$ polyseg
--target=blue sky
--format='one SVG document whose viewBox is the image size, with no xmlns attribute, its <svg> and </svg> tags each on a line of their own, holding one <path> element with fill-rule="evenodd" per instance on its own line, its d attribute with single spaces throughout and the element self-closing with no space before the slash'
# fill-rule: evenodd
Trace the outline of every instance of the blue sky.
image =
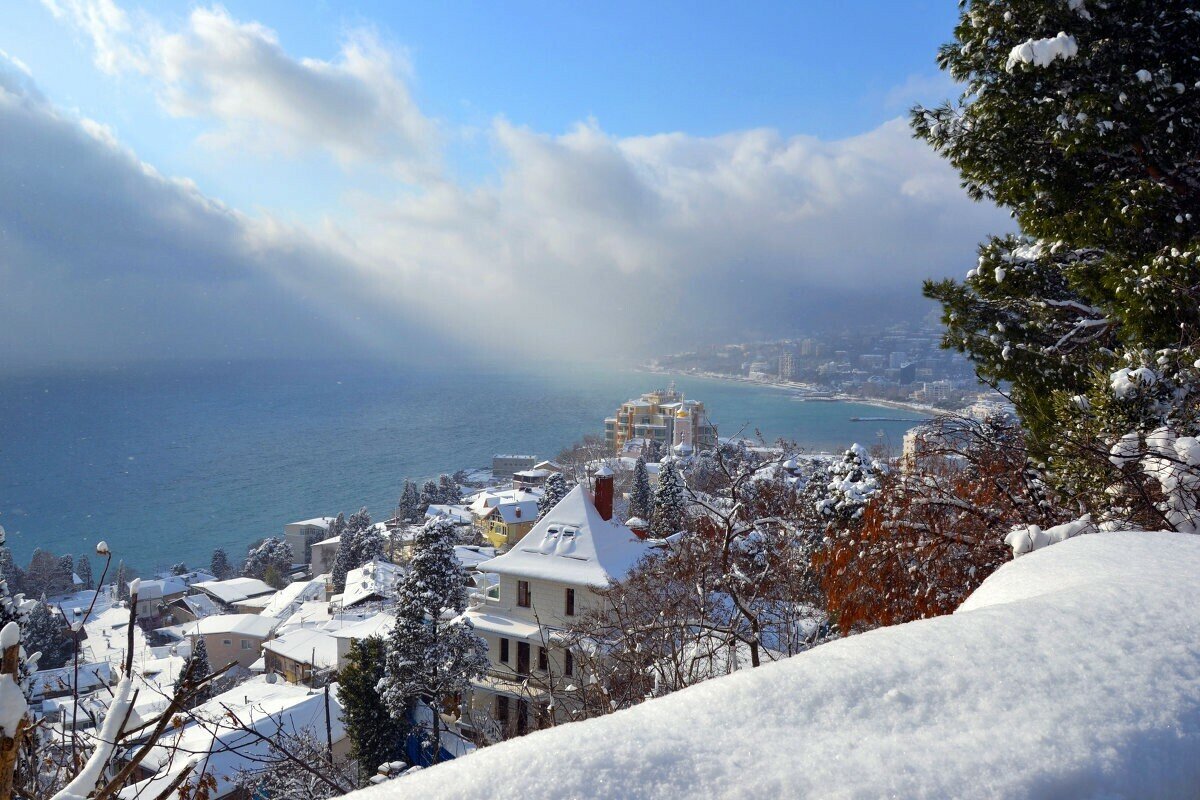
<svg viewBox="0 0 1200 800">
<path fill-rule="evenodd" d="M 904 112 L 914 101 L 938 102 L 954 90 L 933 64 L 937 46 L 951 35 L 957 12 L 950 2 L 632 3 L 143 3 L 128 0 L 14 0 L 0 12 L 0 108 L 14 147 L 7 162 L 10 197 L 0 193 L 0 232 L 19 245 L 6 268 L 28 289 L 25 304 L 11 311 L 33 323 L 58 292 L 78 308 L 77 332 L 50 337 L 47 353 L 68 350 L 73 335 L 108 353 L 153 356 L 169 341 L 168 355 L 279 352 L 305 337 L 262 331 L 255 291 L 275 298 L 279 318 L 328 320 L 358 346 L 395 351 L 395 340 L 365 312 L 346 316 L 333 302 L 400 316 L 430 339 L 503 351 L 503 342 L 547 342 L 519 334 L 531 312 L 567 312 L 589 331 L 605 331 L 618 352 L 833 324 L 856 309 L 911 316 L 929 309 L 919 296 L 920 278 L 966 272 L 979 238 L 1006 225 L 1001 213 L 967 202 L 951 169 L 908 135 Z M 189 333 L 129 329 L 121 337 L 86 298 L 100 290 L 130 309 L 157 309 L 164 303 L 198 316 Z M 115 253 L 135 253 L 145 269 L 134 282 Z M 697 314 L 717 297 L 727 305 L 721 314 Z M 114 227 L 105 207 L 120 208 L 127 221 Z M 93 231 L 86 247 L 73 243 L 83 227 Z M 211 303 L 223 309 L 219 323 L 207 323 Z M 62 269 L 52 287 L 38 277 Z M 582 297 L 593 313 L 576 314 Z"/>
</svg>

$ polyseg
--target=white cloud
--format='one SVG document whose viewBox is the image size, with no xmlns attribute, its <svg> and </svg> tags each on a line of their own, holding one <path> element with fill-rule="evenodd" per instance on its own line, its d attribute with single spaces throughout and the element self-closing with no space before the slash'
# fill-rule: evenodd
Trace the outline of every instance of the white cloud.
<svg viewBox="0 0 1200 800">
<path fill-rule="evenodd" d="M 200 119 L 216 126 L 201 137 L 207 144 L 262 154 L 326 151 L 344 165 L 367 163 L 388 168 L 403 179 L 418 180 L 430 177 L 437 167 L 438 133 L 436 125 L 422 114 L 411 96 L 407 83 L 411 76 L 404 54 L 383 44 L 373 32 L 363 29 L 348 34 L 335 61 L 292 57 L 283 48 L 274 31 L 256 22 L 240 22 L 219 6 L 194 8 L 181 31 L 166 33 L 155 20 L 147 18 L 132 26 L 128 14 L 111 0 L 41 0 L 54 16 L 85 34 L 93 44 L 95 65 L 109 74 L 135 71 L 155 82 L 163 108 L 174 116 Z"/>
<path fill-rule="evenodd" d="M 341 227 L 334 238 L 375 284 L 399 297 L 439 306 L 454 329 L 477 340 L 526 345 L 535 352 L 579 353 L 586 343 L 602 341 L 609 352 L 651 352 L 665 345 L 758 331 L 855 320 L 854 314 L 879 308 L 893 315 L 921 310 L 920 280 L 958 272 L 984 233 L 1007 227 L 1007 218 L 995 209 L 967 201 L 951 169 L 912 137 L 905 123 L 896 119 L 865 135 L 832 142 L 755 130 L 704 139 L 680 134 L 627 138 L 612 137 L 591 122 L 557 137 L 498 122 L 492 134 L 509 161 L 497 181 L 469 187 L 446 184 L 387 205 L 364 198 L 353 225 Z"/>
</svg>

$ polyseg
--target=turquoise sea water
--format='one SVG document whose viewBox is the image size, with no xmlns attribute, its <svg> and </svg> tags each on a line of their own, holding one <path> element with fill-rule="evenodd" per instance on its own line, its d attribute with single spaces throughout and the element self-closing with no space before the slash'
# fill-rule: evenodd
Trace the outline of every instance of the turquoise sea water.
<svg viewBox="0 0 1200 800">
<path fill-rule="evenodd" d="M 573 367 L 550 370 L 402 369 L 374 364 L 241 363 L 162 366 L 0 378 L 0 519 L 17 560 L 24 564 L 35 546 L 58 553 L 87 554 L 101 538 L 129 564 L 144 572 L 180 561 L 202 567 L 217 546 L 239 556 L 253 539 L 280 532 L 285 522 L 367 507 L 377 519 L 392 510 L 404 477 L 423 478 L 461 468 L 489 466 L 493 452 L 527 452 L 548 458 L 586 433 L 598 433 L 620 402 L 672 379 L 628 370 Z M 869 445 L 884 437 L 898 449 L 907 422 L 850 422 L 852 416 L 919 418 L 916 414 L 850 403 L 796 402 L 789 391 L 688 376 L 674 379 L 689 398 L 704 400 L 722 436 L 759 431 L 767 438 L 789 437 L 814 450 L 840 450 L 855 440 Z"/>
</svg>

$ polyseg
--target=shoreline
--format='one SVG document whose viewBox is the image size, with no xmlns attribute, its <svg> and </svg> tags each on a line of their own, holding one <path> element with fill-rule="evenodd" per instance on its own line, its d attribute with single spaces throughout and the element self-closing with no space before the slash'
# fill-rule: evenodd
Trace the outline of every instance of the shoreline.
<svg viewBox="0 0 1200 800">
<path fill-rule="evenodd" d="M 745 384 L 788 391 L 802 398 L 804 393 L 823 391 L 814 385 L 791 381 L 772 381 L 753 378 L 700 371 L 689 371 L 652 368 L 642 365 L 637 367 L 636 371 L 652 374 L 682 377 L 700 378 Z M 929 417 L 949 413 L 948 410 L 906 401 L 898 401 L 874 398 L 865 398 L 839 393 L 823 394 L 818 398 L 805 398 L 810 402 L 848 402 L 877 407 L 903 410 Z M 922 420 L 913 420 L 914 424 Z"/>
</svg>

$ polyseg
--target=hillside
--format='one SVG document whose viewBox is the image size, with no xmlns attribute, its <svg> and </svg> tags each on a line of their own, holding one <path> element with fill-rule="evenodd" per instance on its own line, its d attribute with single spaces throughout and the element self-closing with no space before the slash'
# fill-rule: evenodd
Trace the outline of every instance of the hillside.
<svg viewBox="0 0 1200 800">
<path fill-rule="evenodd" d="M 783 662 L 713 681 L 608 717 L 536 733 L 353 795 L 364 800 L 391 798 L 758 797 L 992 797 L 1195 797 L 1200 782 L 1200 618 L 1194 591 L 1200 568 L 1200 537 L 1169 533 L 1109 533 L 1079 537 L 1017 559 L 989 578 L 953 615 L 883 629 L 836 642 Z"/>
</svg>

